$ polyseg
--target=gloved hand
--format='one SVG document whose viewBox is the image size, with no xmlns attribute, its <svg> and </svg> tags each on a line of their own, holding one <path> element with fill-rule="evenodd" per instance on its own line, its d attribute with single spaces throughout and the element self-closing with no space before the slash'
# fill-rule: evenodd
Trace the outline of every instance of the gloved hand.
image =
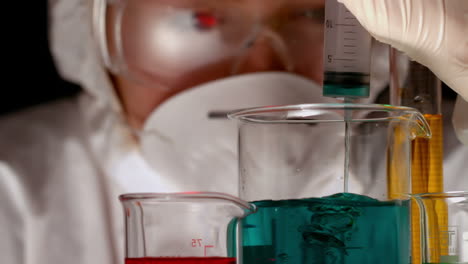
<svg viewBox="0 0 468 264">
<path fill-rule="evenodd" d="M 351 11 L 365 28 L 378 40 L 388 44 L 405 53 L 413 59 L 431 69 L 438 77 L 468 102 L 468 0 L 339 0 Z"/>
</svg>

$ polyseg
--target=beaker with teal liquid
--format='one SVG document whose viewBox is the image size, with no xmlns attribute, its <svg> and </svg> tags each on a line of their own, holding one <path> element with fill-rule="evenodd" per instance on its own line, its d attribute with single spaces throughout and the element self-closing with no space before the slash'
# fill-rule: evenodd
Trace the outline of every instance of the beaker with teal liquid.
<svg viewBox="0 0 468 264">
<path fill-rule="evenodd" d="M 430 137 L 429 128 L 423 116 L 412 108 L 377 105 L 342 104 L 309 104 L 299 105 L 265 107 L 243 110 L 233 113 L 229 116 L 239 122 L 239 148 L 240 198 L 256 204 L 258 212 L 243 219 L 240 228 L 244 264 L 375 264 L 411 264 L 410 222 L 410 204 L 408 194 L 410 190 L 410 169 L 411 141 L 417 137 Z"/>
</svg>

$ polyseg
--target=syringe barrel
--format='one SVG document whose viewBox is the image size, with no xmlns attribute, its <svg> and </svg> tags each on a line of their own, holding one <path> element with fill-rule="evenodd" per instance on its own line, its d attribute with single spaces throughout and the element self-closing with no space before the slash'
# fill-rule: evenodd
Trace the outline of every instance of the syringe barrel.
<svg viewBox="0 0 468 264">
<path fill-rule="evenodd" d="M 361 25 L 354 15 L 342 4 L 335 0 L 326 0 L 325 11 L 324 61 L 324 86 L 323 95 L 329 97 L 360 98 L 364 98 L 369 96 L 370 80 L 370 71 L 371 55 L 372 37 Z"/>
</svg>

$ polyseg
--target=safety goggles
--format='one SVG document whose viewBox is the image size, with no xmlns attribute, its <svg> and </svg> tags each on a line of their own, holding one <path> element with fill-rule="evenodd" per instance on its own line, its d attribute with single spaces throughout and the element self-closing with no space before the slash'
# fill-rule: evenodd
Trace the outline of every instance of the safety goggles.
<svg viewBox="0 0 468 264">
<path fill-rule="evenodd" d="M 167 86 L 181 78 L 192 75 L 213 73 L 214 78 L 251 71 L 280 70 L 294 72 L 318 82 L 322 73 L 323 33 L 324 7 L 323 0 L 101 0 L 95 0 L 94 13 L 94 29 L 105 64 L 113 72 L 143 83 L 163 86 Z M 248 64 L 256 66 L 248 70 Z"/>
</svg>

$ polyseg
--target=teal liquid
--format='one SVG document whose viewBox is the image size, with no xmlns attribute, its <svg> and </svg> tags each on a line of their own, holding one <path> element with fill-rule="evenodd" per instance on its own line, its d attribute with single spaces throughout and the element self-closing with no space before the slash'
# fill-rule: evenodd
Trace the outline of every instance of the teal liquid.
<svg viewBox="0 0 468 264">
<path fill-rule="evenodd" d="M 387 264 L 410 264 L 409 201 L 395 201 L 383 202 L 364 196 L 347 193 L 342 193 L 322 198 L 311 198 L 298 200 L 266 201 L 258 201 L 253 203 L 258 207 L 258 211 L 242 220 L 242 234 L 243 264 L 272 264 L 276 263 L 287 264 Z"/>
<path fill-rule="evenodd" d="M 369 97 L 370 91 L 370 76 L 369 74 L 349 72 L 331 72 L 329 71 L 324 73 L 323 96 L 328 97 L 360 98 L 365 98 Z"/>
</svg>

